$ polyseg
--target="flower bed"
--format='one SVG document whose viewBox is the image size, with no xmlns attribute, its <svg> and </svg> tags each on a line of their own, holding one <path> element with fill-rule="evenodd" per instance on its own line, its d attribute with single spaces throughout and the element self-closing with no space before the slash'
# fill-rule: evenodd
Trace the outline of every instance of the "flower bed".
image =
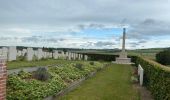
<svg viewBox="0 0 170 100">
<path fill-rule="evenodd" d="M 87 76 L 92 72 L 94 72 L 102 68 L 103 66 L 103 64 L 98 62 L 95 62 L 94 65 L 89 63 L 90 62 L 83 62 L 79 63 L 74 63 L 60 67 L 49 67 L 48 72 L 50 73 L 51 77 L 49 80 L 45 81 L 41 81 L 34 78 L 33 77 L 32 73 L 30 73 L 22 72 L 17 75 L 11 75 L 8 77 L 7 86 L 7 99 L 10 100 L 22 99 L 23 100 L 40 100 L 48 96 L 53 95 L 62 90 L 68 86 L 75 81 Z"/>
</svg>

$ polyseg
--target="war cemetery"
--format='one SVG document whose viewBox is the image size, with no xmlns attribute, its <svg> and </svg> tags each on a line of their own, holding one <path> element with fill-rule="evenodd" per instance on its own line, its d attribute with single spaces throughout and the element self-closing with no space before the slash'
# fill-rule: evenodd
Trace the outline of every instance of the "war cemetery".
<svg viewBox="0 0 170 100">
<path fill-rule="evenodd" d="M 114 54 L 110 55 L 106 54 L 95 54 L 84 52 L 85 53 L 71 50 L 72 51 L 60 50 L 54 49 L 50 50 L 46 48 L 24 47 L 8 46 L 1 47 L 0 51 L 1 55 L 0 60 L 0 87 L 0 100 L 39 100 L 55 100 L 59 99 L 64 100 L 97 100 L 102 98 L 102 100 L 113 100 L 111 99 L 120 100 L 150 100 L 154 99 L 159 100 L 170 100 L 170 68 L 144 56 L 137 54 L 128 54 L 125 48 L 126 32 L 125 27 L 123 30 L 122 49 L 119 53 L 119 55 Z"/>
<path fill-rule="evenodd" d="M 0 0 L 0 100 L 170 100 L 170 0 Z"/>
</svg>

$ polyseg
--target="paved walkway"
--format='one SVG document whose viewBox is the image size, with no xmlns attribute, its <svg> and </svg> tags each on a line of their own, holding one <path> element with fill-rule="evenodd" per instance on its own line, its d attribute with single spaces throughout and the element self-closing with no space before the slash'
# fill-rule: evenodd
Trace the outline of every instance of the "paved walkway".
<svg viewBox="0 0 170 100">
<path fill-rule="evenodd" d="M 138 100 L 139 98 L 139 92 L 135 89 L 130 81 L 131 74 L 132 70 L 132 67 L 129 65 L 120 65 L 112 64 L 111 66 L 100 72 L 99 72 L 93 77 L 87 80 L 80 86 L 79 87 L 63 97 L 59 98 L 62 100 Z"/>
</svg>

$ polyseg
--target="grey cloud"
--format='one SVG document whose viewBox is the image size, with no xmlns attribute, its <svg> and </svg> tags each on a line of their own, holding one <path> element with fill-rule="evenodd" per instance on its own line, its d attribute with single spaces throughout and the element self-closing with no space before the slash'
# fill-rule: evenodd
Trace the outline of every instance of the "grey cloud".
<svg viewBox="0 0 170 100">
<path fill-rule="evenodd" d="M 140 44 L 139 42 L 130 42 L 129 44 L 131 48 L 135 48 L 141 45 Z"/>
<path fill-rule="evenodd" d="M 130 30 L 128 34 L 129 34 L 129 38 L 133 38 L 142 39 L 146 38 L 145 39 L 156 36 L 170 35 L 170 24 L 166 22 L 159 21 L 159 20 L 150 19 L 146 19 L 140 23 L 139 23 L 136 25 L 131 26 L 134 28 Z"/>
<path fill-rule="evenodd" d="M 112 42 L 107 42 L 99 41 L 96 43 L 93 44 L 98 47 L 107 46 L 112 46 L 116 44 Z"/>
<path fill-rule="evenodd" d="M 59 41 L 64 41 L 64 39 L 53 38 L 49 38 L 45 37 L 47 38 L 40 36 L 32 36 L 30 37 L 26 37 L 22 38 L 22 42 L 32 42 L 36 43 L 41 42 L 53 43 L 57 43 Z"/>
<path fill-rule="evenodd" d="M 88 24 L 80 24 L 76 26 L 81 30 L 83 30 L 89 28 L 102 29 L 106 27 L 107 25 L 102 24 L 98 23 L 92 23 Z"/>
<path fill-rule="evenodd" d="M 69 1 L 65 0 L 60 1 L 54 0 L 49 0 L 51 1 L 46 0 L 40 1 L 42 0 L 30 0 L 26 1 L 14 0 L 13 1 L 7 0 L 1 0 L 0 3 L 0 8 L 1 16 L 0 22 L 11 24 L 13 23 L 16 24 L 24 23 L 24 24 L 55 25 L 62 24 L 85 23 L 91 22 L 108 23 L 118 23 L 116 24 L 125 23 L 133 23 L 137 21 L 139 21 L 138 22 L 144 18 L 149 17 L 153 17 L 159 19 L 169 19 L 169 14 L 168 16 L 169 9 L 169 5 L 168 1 L 152 1 L 144 0 L 137 2 L 136 2 L 132 0 L 123 1 L 119 0 L 80 0 L 82 1 L 77 0 L 73 0 Z M 166 16 L 159 16 L 163 13 L 161 12 L 166 12 Z M 129 5 L 130 1 L 132 3 L 130 7 Z M 158 6 L 153 6 L 156 5 Z"/>
<path fill-rule="evenodd" d="M 29 37 L 24 37 L 22 38 L 22 42 L 35 42 L 35 43 L 40 41 L 41 40 L 40 37 L 36 36 L 33 36 Z"/>
<path fill-rule="evenodd" d="M 140 44 L 141 43 L 146 43 L 148 41 L 146 40 L 141 40 L 137 42 Z"/>
<path fill-rule="evenodd" d="M 7 33 L 14 34 L 18 34 L 17 32 L 13 33 L 10 31 L 7 32 L 5 29 L 16 28 L 20 28 L 24 27 L 26 29 L 28 28 L 29 32 L 23 32 L 28 35 L 22 38 L 22 42 L 51 42 L 53 43 L 65 41 L 65 39 L 60 37 L 61 38 L 51 37 L 53 38 L 48 37 L 44 37 L 30 36 L 31 33 L 38 30 L 39 34 L 38 35 L 42 32 L 46 32 L 46 34 L 53 36 L 54 33 L 48 33 L 48 29 L 50 31 L 54 29 L 60 31 L 60 28 L 68 31 L 64 33 L 64 34 L 71 33 L 71 35 L 79 34 L 76 29 L 83 30 L 87 28 L 105 28 L 110 25 L 117 27 L 121 27 L 125 25 L 129 26 L 129 30 L 127 33 L 127 38 L 132 39 L 137 39 L 140 43 L 144 43 L 144 39 L 148 40 L 153 37 L 158 36 L 163 36 L 170 35 L 170 15 L 169 11 L 170 7 L 170 0 L 163 1 L 159 0 L 141 0 L 137 1 L 131 0 L 76 0 L 42 0 L 0 0 L 0 27 L 4 30 L 0 30 L 0 35 L 9 34 Z M 107 43 L 100 42 L 102 43 L 89 43 L 89 46 L 92 45 L 98 46 L 103 45 L 114 45 Z M 2 40 L 7 40 L 7 38 L 0 38 Z M 118 38 L 116 41 L 120 41 Z M 19 31 L 20 35 L 22 32 Z M 55 32 L 56 33 L 59 31 Z"/>
<path fill-rule="evenodd" d="M 0 37 L 0 39 L 1 41 L 6 40 L 11 40 L 11 37 Z"/>
</svg>

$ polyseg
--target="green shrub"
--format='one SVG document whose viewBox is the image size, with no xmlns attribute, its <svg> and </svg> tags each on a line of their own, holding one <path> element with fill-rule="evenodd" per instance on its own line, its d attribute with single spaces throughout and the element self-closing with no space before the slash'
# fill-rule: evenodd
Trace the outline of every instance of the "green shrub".
<svg viewBox="0 0 170 100">
<path fill-rule="evenodd" d="M 76 63 L 75 66 L 77 68 L 80 70 L 83 70 L 83 64 L 79 63 Z"/>
<path fill-rule="evenodd" d="M 33 76 L 29 73 L 25 72 L 22 70 L 18 73 L 18 76 L 22 79 L 24 79 L 32 77 Z"/>
<path fill-rule="evenodd" d="M 90 62 L 90 65 L 94 65 L 94 62 Z"/>
<path fill-rule="evenodd" d="M 19 61 L 25 61 L 26 59 L 26 57 L 21 55 L 22 56 L 18 56 L 17 59 Z"/>
<path fill-rule="evenodd" d="M 170 68 L 165 66 L 161 65 L 160 64 L 148 59 L 140 57 L 137 57 L 136 62 L 136 64 L 140 64 L 143 67 L 144 71 L 144 86 L 146 86 L 151 92 L 154 97 L 155 100 L 170 100 Z"/>
<path fill-rule="evenodd" d="M 158 62 L 164 65 L 170 65 L 170 48 L 169 50 L 165 50 L 160 52 L 156 54 L 156 58 L 157 62 Z"/>
<path fill-rule="evenodd" d="M 46 68 L 38 68 L 37 72 L 36 70 L 35 73 L 33 75 L 34 78 L 38 80 L 45 81 L 49 79 L 51 77 Z"/>
<path fill-rule="evenodd" d="M 95 61 L 115 61 L 116 57 L 118 57 L 118 55 L 114 55 L 104 54 L 85 54 L 88 55 L 88 60 Z"/>
<path fill-rule="evenodd" d="M 38 61 L 38 58 L 35 54 L 32 59 L 32 61 Z"/>
</svg>

